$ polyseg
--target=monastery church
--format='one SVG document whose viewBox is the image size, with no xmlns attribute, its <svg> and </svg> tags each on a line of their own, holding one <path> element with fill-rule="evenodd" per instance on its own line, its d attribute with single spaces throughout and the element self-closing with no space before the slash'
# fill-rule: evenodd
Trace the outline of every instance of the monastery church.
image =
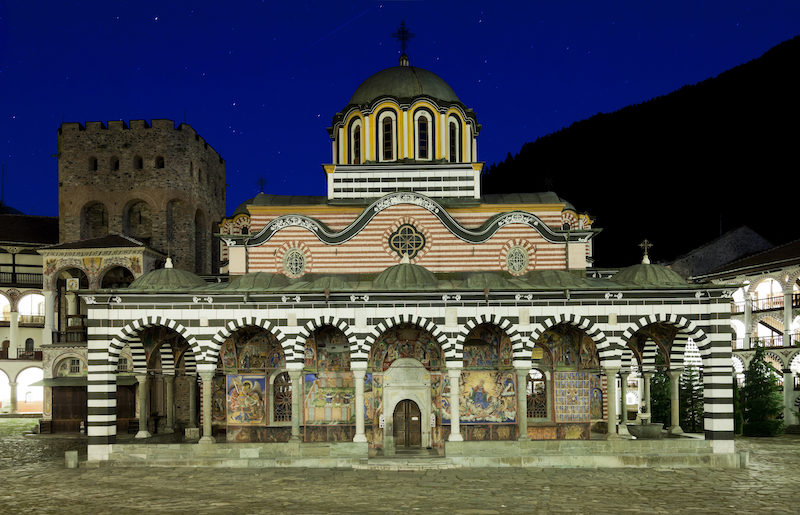
<svg viewBox="0 0 800 515">
<path fill-rule="evenodd" d="M 595 219 L 552 192 L 482 195 L 477 145 L 481 128 L 476 115 L 438 75 L 411 65 L 405 53 L 398 64 L 369 76 L 335 114 L 330 128 L 331 162 L 322 164 L 326 196 L 256 195 L 225 217 L 225 161 L 188 125 L 165 120 L 62 124 L 59 130 L 59 241 L 41 249 L 44 305 L 42 356 L 44 399 L 42 428 L 54 432 L 87 431 L 90 462 L 180 460 L 189 465 L 272 466 L 360 467 L 402 455 L 438 459 L 445 466 L 629 466 L 740 466 L 734 447 L 730 304 L 735 285 L 691 284 L 666 267 L 643 262 L 610 274 L 592 269 Z M 705 402 L 704 435 L 684 435 L 679 423 L 677 386 L 686 346 L 694 343 L 702 359 Z M 649 425 L 650 379 L 659 360 L 672 377 L 672 415 L 662 439 L 633 438 L 635 425 Z M 181 436 L 173 446 L 157 445 L 165 435 Z M 632 371 L 642 385 L 628 392 Z"/>
</svg>

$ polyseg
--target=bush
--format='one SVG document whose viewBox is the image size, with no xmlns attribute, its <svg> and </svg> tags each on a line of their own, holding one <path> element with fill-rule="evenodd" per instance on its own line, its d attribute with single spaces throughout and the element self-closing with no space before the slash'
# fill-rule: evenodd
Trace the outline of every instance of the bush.
<svg viewBox="0 0 800 515">
<path fill-rule="evenodd" d="M 743 435 L 747 437 L 770 437 L 779 435 L 784 433 L 785 429 L 785 424 L 783 420 L 777 419 L 770 419 L 772 420 L 751 421 L 744 424 L 743 429 Z"/>
</svg>

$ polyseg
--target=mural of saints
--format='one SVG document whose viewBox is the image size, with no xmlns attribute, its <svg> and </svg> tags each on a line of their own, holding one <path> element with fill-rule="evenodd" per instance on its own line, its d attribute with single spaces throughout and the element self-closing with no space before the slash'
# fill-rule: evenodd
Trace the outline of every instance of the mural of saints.
<svg viewBox="0 0 800 515">
<path fill-rule="evenodd" d="M 387 370 L 395 360 L 402 358 L 414 358 L 429 370 L 439 370 L 442 361 L 441 349 L 432 335 L 412 324 L 400 324 L 385 332 L 374 344 L 370 353 L 369 363 L 373 371 L 380 371 Z"/>
</svg>

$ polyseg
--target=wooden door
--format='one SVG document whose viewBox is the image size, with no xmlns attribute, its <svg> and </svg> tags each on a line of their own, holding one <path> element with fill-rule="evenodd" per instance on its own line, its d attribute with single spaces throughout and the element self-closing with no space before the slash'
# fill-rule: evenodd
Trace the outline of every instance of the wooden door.
<svg viewBox="0 0 800 515">
<path fill-rule="evenodd" d="M 416 403 L 410 400 L 404 400 L 397 404 L 394 413 L 394 436 L 397 447 L 421 447 L 421 415 L 419 407 Z"/>
<path fill-rule="evenodd" d="M 61 386 L 52 388 L 53 412 L 52 429 L 53 433 L 78 432 L 80 428 L 80 423 L 86 420 L 88 412 L 87 405 L 87 387 L 83 386 Z"/>
</svg>

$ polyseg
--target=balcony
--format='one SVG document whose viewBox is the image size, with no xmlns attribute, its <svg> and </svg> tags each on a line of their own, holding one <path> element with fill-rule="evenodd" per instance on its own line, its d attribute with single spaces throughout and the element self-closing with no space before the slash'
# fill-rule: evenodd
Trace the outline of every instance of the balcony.
<svg viewBox="0 0 800 515">
<path fill-rule="evenodd" d="M 784 310 L 784 296 L 780 294 L 758 299 L 750 300 L 751 310 L 754 313 L 775 310 Z M 745 301 L 740 302 L 731 303 L 731 314 L 743 314 L 745 311 Z M 800 293 L 792 293 L 792 307 L 796 308 L 800 307 Z"/>
<path fill-rule="evenodd" d="M 749 348 L 754 348 L 757 346 L 768 348 L 783 348 L 783 335 L 774 335 L 776 336 L 762 337 L 750 337 L 750 344 Z M 732 341 L 732 350 L 745 350 L 744 339 L 736 339 Z M 790 343 L 789 347 L 798 347 L 798 333 L 793 333 L 788 336 L 790 336 Z"/>
<path fill-rule="evenodd" d="M 16 286 L 42 288 L 43 286 L 43 274 L 32 273 L 0 272 L 0 286 Z"/>
<path fill-rule="evenodd" d="M 69 329 L 65 331 L 53 331 L 53 344 L 64 344 L 68 343 L 72 344 L 79 343 L 87 343 L 87 332 L 85 328 L 77 328 L 73 329 Z"/>
<path fill-rule="evenodd" d="M 35 349 L 17 349 L 16 355 L 17 353 L 16 360 L 42 361 L 42 350 L 34 348 Z M 0 352 L 0 359 L 11 359 L 9 356 L 9 349 L 2 349 Z"/>
</svg>

